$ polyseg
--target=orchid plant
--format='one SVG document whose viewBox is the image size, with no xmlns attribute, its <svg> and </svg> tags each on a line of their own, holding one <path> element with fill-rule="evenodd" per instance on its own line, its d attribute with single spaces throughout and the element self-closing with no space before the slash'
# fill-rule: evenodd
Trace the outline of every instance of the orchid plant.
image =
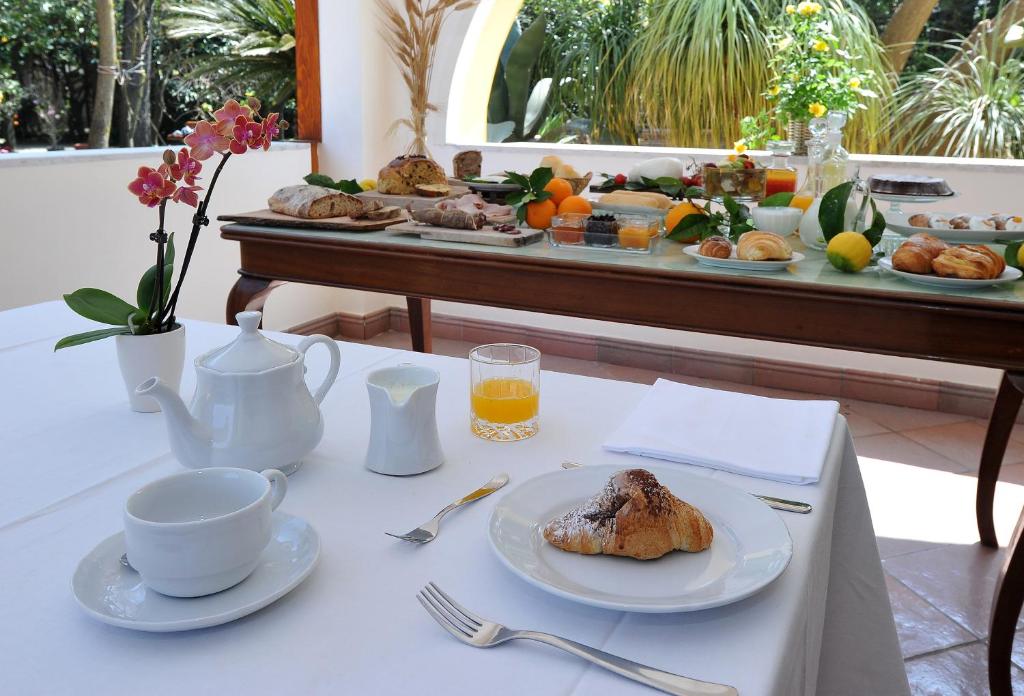
<svg viewBox="0 0 1024 696">
<path fill-rule="evenodd" d="M 161 164 L 156 168 L 141 166 L 127 188 L 145 206 L 158 209 L 158 228 L 148 236 L 156 245 L 156 263 L 143 274 L 138 286 L 134 305 L 106 291 L 94 288 L 83 288 L 63 297 L 71 309 L 82 316 L 112 326 L 66 337 L 57 342 L 55 350 L 118 335 L 142 335 L 168 332 L 177 327 L 175 314 L 179 296 L 201 229 L 210 223 L 207 213 L 215 185 L 227 161 L 234 155 L 241 155 L 251 150 L 266 150 L 288 125 L 275 113 L 260 117 L 261 103 L 250 97 L 244 105 L 231 98 L 213 113 L 213 120 L 200 120 L 194 131 L 184 139 L 186 146 L 176 152 L 169 149 L 164 151 Z M 196 208 L 180 272 L 172 292 L 173 264 L 175 255 L 174 236 L 165 230 L 165 215 L 168 202 L 181 203 Z M 198 182 L 205 165 L 215 154 L 220 156 L 204 196 L 200 199 L 203 188 Z"/>
</svg>

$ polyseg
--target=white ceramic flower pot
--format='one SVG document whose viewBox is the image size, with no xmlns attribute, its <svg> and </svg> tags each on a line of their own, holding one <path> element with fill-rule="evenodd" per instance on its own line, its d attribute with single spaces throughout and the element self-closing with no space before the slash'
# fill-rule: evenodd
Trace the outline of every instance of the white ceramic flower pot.
<svg viewBox="0 0 1024 696">
<path fill-rule="evenodd" d="M 138 385 L 153 377 L 158 377 L 176 392 L 180 390 L 180 383 L 183 370 L 185 347 L 185 327 L 179 326 L 173 330 L 165 333 L 144 335 L 119 335 L 115 337 L 119 365 L 132 410 L 139 412 L 157 412 L 161 410 L 156 400 L 149 396 L 135 394 L 135 390 Z"/>
</svg>

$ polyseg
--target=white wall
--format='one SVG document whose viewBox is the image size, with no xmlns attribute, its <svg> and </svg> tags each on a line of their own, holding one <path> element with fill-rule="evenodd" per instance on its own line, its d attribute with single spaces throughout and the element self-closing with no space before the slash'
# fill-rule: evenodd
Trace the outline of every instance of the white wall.
<svg viewBox="0 0 1024 696">
<path fill-rule="evenodd" d="M 140 165 L 158 165 L 162 148 L 138 148 L 124 151 L 0 154 L 0 310 L 55 299 L 80 287 L 100 287 L 133 302 L 139 277 L 155 260 L 155 246 L 147 237 L 157 226 L 156 210 L 141 206 L 125 188 Z M 254 152 L 230 160 L 220 176 L 211 207 L 211 225 L 203 230 L 179 302 L 179 315 L 223 323 L 226 296 L 237 277 L 239 254 L 237 243 L 220 239 L 216 214 L 264 208 L 267 195 L 278 187 L 298 182 L 310 169 L 309 145 L 280 143 L 267 152 Z M 351 311 L 361 308 L 358 301 L 347 300 L 340 290 L 294 285 L 280 288 L 272 294 L 266 308 L 268 328 L 282 329 L 345 307 Z M 167 230 L 176 232 L 181 251 L 190 229 L 193 209 L 183 205 L 168 205 Z"/>
</svg>

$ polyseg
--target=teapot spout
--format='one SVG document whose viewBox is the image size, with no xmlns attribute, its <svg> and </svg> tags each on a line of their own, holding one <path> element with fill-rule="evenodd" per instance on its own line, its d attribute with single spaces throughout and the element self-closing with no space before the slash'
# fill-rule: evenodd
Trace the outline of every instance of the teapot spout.
<svg viewBox="0 0 1024 696">
<path fill-rule="evenodd" d="M 192 416 L 178 393 L 157 377 L 152 377 L 136 387 L 136 394 L 150 396 L 158 402 L 165 418 L 171 449 L 175 456 L 182 464 L 191 468 L 203 468 L 211 466 L 212 452 L 212 436 L 206 427 Z"/>
</svg>

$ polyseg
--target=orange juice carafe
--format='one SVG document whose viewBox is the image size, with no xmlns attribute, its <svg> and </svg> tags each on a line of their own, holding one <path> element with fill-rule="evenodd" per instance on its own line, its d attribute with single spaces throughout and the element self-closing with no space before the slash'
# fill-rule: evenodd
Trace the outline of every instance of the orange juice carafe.
<svg viewBox="0 0 1024 696">
<path fill-rule="evenodd" d="M 766 188 L 765 193 L 766 197 L 779 193 L 795 193 L 797 188 L 797 170 L 789 164 L 788 159 L 792 153 L 793 145 L 790 141 L 769 141 L 768 146 L 772 159 L 766 170 Z"/>
</svg>

